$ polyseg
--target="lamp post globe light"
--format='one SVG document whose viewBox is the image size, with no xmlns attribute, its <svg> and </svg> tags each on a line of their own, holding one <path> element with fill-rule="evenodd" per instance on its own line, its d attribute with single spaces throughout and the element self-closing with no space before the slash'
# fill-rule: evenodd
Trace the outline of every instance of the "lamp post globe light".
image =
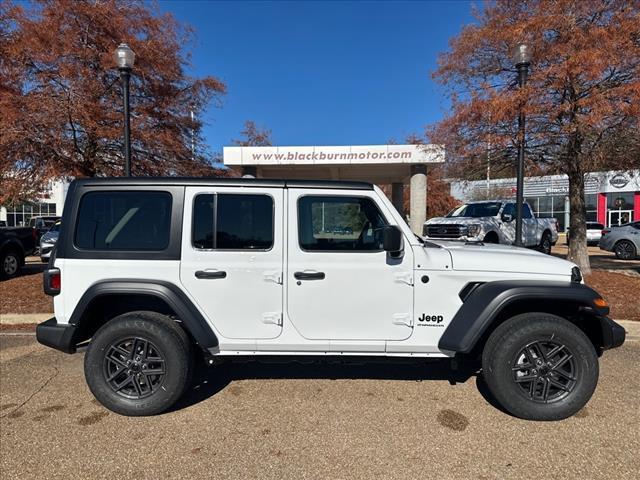
<svg viewBox="0 0 640 480">
<path fill-rule="evenodd" d="M 518 120 L 518 152 L 517 175 L 516 217 L 515 240 L 515 246 L 523 246 L 522 237 L 522 228 L 523 224 L 522 219 L 524 179 L 525 141 L 525 115 L 524 110 L 521 105 Z M 513 61 L 518 73 L 518 83 L 520 88 L 524 87 L 527 80 L 530 63 L 530 49 L 528 45 L 521 43 L 516 46 L 513 52 Z"/>
<path fill-rule="evenodd" d="M 131 48 L 125 43 L 121 43 L 114 52 L 114 57 L 116 65 L 119 70 L 123 87 L 124 117 L 124 138 L 125 176 L 131 177 L 131 157 L 130 134 L 129 88 L 131 71 L 135 62 L 135 54 Z"/>
</svg>

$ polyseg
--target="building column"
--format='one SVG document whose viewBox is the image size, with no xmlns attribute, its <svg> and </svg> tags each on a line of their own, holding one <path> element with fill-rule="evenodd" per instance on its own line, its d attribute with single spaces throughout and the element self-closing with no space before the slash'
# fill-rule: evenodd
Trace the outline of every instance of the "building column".
<svg viewBox="0 0 640 480">
<path fill-rule="evenodd" d="M 597 221 L 603 225 L 607 226 L 607 197 L 606 193 L 598 193 L 597 200 Z"/>
<path fill-rule="evenodd" d="M 403 196 L 404 192 L 404 184 L 399 182 L 394 182 L 391 186 L 391 200 L 394 206 L 399 213 L 404 219 L 404 200 Z"/>
<path fill-rule="evenodd" d="M 242 169 L 242 176 L 252 176 L 253 178 L 257 178 L 257 167 L 255 166 L 243 166 Z"/>
<path fill-rule="evenodd" d="M 423 224 L 426 220 L 427 194 L 427 172 L 426 165 L 411 165 L 410 192 L 410 226 L 413 232 L 418 235 L 422 235 Z"/>
</svg>

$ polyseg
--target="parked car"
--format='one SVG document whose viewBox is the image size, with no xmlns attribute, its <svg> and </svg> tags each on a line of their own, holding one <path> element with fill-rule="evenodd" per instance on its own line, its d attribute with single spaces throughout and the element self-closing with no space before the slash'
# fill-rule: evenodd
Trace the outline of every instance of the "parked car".
<svg viewBox="0 0 640 480">
<path fill-rule="evenodd" d="M 602 235 L 599 243 L 600 249 L 616 253 L 616 258 L 624 260 L 631 260 L 638 257 L 640 250 L 640 221 L 602 230 Z"/>
<path fill-rule="evenodd" d="M 58 239 L 61 223 L 62 222 L 58 221 L 41 237 L 40 242 L 40 249 L 39 249 L 41 261 L 44 263 L 48 263 L 51 253 Z"/>
<path fill-rule="evenodd" d="M 37 216 L 29 218 L 28 226 L 33 228 L 36 230 L 38 242 L 40 240 L 41 236 L 49 230 L 55 223 L 59 221 L 61 217 L 57 216 Z"/>
<path fill-rule="evenodd" d="M 9 227 L 0 229 L 0 277 L 5 278 L 14 277 L 25 263 L 25 257 L 33 253 L 36 247 L 36 232 L 34 228 L 28 227 Z"/>
<path fill-rule="evenodd" d="M 83 367 L 90 390 L 105 407 L 123 415 L 153 415 L 172 407 L 188 386 L 197 350 L 213 365 L 220 357 L 282 355 L 295 359 L 305 355 L 405 356 L 412 359 L 447 358 L 480 369 L 493 396 L 512 414 L 526 419 L 557 420 L 577 413 L 591 397 L 598 381 L 598 355 L 624 342 L 625 330 L 607 317 L 610 308 L 597 292 L 584 284 L 579 267 L 566 260 L 510 246 L 445 241 L 429 242 L 415 236 L 383 191 L 371 183 L 257 179 L 146 178 L 78 179 L 70 185 L 66 199 L 64 225 L 48 269 L 44 273 L 44 292 L 54 297 L 55 316 L 36 328 L 38 342 L 71 354 L 88 341 Z M 317 231 L 325 204 L 332 204 L 330 224 L 350 226 L 354 235 Z"/>
<path fill-rule="evenodd" d="M 602 231 L 605 229 L 604 225 L 594 222 L 586 222 L 586 229 L 587 245 L 598 245 L 599 242 L 602 235 Z M 566 244 L 569 245 L 569 227 L 566 230 Z"/>
<path fill-rule="evenodd" d="M 496 243 L 510 245 L 515 242 L 515 235 L 516 203 L 510 200 L 489 200 L 467 203 L 456 208 L 445 217 L 432 218 L 425 222 L 423 229 L 423 236 L 428 239 L 442 239 L 472 242 Z M 535 218 L 528 204 L 524 202 L 522 211 L 523 223 L 522 235 L 524 247 L 536 248 L 545 253 L 550 254 L 552 247 L 558 240 L 557 221 L 553 218 Z"/>
</svg>

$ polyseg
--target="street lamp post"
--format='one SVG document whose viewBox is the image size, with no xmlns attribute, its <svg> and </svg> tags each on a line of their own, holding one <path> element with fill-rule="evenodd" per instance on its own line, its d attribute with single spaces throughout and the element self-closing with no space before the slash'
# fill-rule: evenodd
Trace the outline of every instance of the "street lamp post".
<svg viewBox="0 0 640 480">
<path fill-rule="evenodd" d="M 523 246 L 522 237 L 522 212 L 524 199 L 523 195 L 525 148 L 525 115 L 524 110 L 521 105 L 518 120 L 518 153 L 517 176 L 516 220 L 515 246 Z M 514 51 L 513 60 L 518 72 L 518 79 L 519 87 L 522 88 L 526 84 L 530 62 L 530 54 L 529 47 L 525 44 L 518 44 Z"/>
<path fill-rule="evenodd" d="M 115 61 L 119 70 L 123 87 L 124 117 L 124 138 L 125 176 L 131 177 L 131 156 L 130 133 L 129 89 L 131 71 L 135 61 L 135 54 L 131 48 L 125 43 L 121 43 L 115 51 Z"/>
</svg>

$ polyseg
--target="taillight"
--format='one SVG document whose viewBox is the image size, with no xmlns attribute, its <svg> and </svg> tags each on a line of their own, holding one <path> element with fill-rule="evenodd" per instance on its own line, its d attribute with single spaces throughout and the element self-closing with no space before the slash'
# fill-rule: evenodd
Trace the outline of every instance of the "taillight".
<svg viewBox="0 0 640 480">
<path fill-rule="evenodd" d="M 612 230 L 607 229 L 603 229 L 602 231 L 601 229 L 601 236 L 604 237 L 605 235 L 611 231 Z"/>
<path fill-rule="evenodd" d="M 37 240 L 37 232 L 35 228 L 33 228 L 32 231 L 32 236 L 34 240 Z"/>
<path fill-rule="evenodd" d="M 44 293 L 50 296 L 54 296 L 60 293 L 61 289 L 61 273 L 60 269 L 56 268 L 51 268 L 44 271 L 43 282 L 44 289 Z"/>
</svg>

